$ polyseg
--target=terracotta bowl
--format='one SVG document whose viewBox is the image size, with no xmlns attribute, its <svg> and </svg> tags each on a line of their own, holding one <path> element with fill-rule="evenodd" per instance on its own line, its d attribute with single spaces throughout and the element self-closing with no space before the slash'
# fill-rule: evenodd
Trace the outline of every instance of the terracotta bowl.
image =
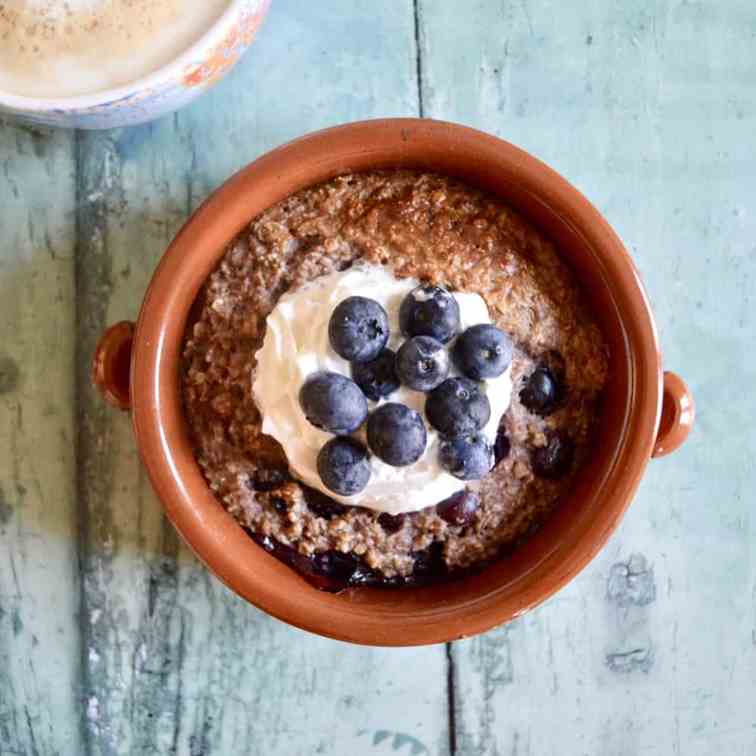
<svg viewBox="0 0 756 756">
<path fill-rule="evenodd" d="M 436 643 L 474 635 L 515 618 L 545 600 L 578 574 L 603 546 L 628 507 L 650 458 L 671 452 L 683 442 L 693 424 L 693 399 L 680 377 L 664 372 L 651 309 L 636 270 L 622 243 L 602 216 L 573 186 L 541 162 L 505 141 L 459 125 L 418 119 L 392 119 L 355 123 L 315 133 L 276 149 L 245 168 L 220 187 L 188 221 L 164 255 L 148 288 L 137 324 L 119 323 L 104 335 L 95 358 L 94 379 L 108 402 L 131 411 L 136 441 L 149 477 L 173 524 L 207 566 L 239 595 L 277 618 L 315 633 L 355 643 L 398 646 Z M 602 325 L 613 356 L 595 456 L 577 477 L 573 490 L 537 534 L 510 557 L 502 559 L 478 575 L 434 587 L 396 589 L 351 589 L 336 595 L 317 591 L 295 572 L 258 547 L 212 495 L 193 457 L 179 393 L 179 356 L 189 310 L 203 282 L 222 257 L 225 247 L 255 215 L 294 192 L 344 172 L 406 166 L 451 175 L 494 194 L 518 210 L 555 242 L 581 282 Z"/>
</svg>

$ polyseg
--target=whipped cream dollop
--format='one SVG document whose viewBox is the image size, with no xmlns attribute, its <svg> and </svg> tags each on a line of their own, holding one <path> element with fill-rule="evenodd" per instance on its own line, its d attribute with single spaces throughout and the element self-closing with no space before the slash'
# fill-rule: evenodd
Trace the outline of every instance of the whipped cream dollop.
<svg viewBox="0 0 756 756">
<path fill-rule="evenodd" d="M 438 503 L 463 488 L 465 484 L 442 468 L 439 462 L 440 435 L 428 424 L 424 411 L 426 395 L 403 386 L 381 402 L 368 402 L 370 410 L 386 401 L 402 403 L 417 411 L 427 423 L 427 445 L 424 454 L 416 463 L 405 467 L 392 467 L 371 454 L 371 478 L 365 489 L 354 496 L 340 496 L 325 487 L 318 474 L 316 460 L 320 449 L 333 436 L 309 424 L 299 404 L 299 391 L 305 380 L 317 371 L 332 371 L 351 377 L 350 365 L 332 349 L 328 334 L 329 320 L 335 307 L 349 296 L 364 296 L 379 302 L 387 311 L 391 332 L 388 347 L 396 351 L 405 339 L 399 328 L 399 311 L 403 298 L 420 283 L 414 278 L 396 278 L 388 268 L 359 264 L 344 271 L 322 276 L 295 290 L 284 294 L 268 317 L 264 342 L 257 354 L 257 369 L 253 387 L 254 397 L 263 417 L 262 431 L 277 439 L 284 448 L 292 473 L 307 485 L 346 505 L 354 505 L 392 514 L 416 511 Z M 491 404 L 491 417 L 483 432 L 492 444 L 495 440 L 500 419 L 509 406 L 512 386 L 510 368 L 503 374 L 482 384 Z M 454 292 L 460 311 L 462 330 L 478 324 L 491 322 L 485 301 L 478 294 Z M 354 434 L 365 443 L 364 426 Z"/>
</svg>

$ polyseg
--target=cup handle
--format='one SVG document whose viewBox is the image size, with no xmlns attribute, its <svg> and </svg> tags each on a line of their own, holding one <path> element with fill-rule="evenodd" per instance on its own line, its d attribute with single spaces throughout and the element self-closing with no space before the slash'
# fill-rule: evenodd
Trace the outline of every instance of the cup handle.
<svg viewBox="0 0 756 756">
<path fill-rule="evenodd" d="M 684 381 L 676 373 L 666 371 L 663 378 L 663 397 L 661 418 L 652 457 L 656 458 L 665 456 L 675 451 L 685 442 L 693 426 L 695 417 L 695 405 L 692 394 Z"/>
<path fill-rule="evenodd" d="M 114 407 L 125 411 L 131 409 L 130 386 L 130 372 L 134 327 L 134 323 L 130 321 L 122 321 L 109 327 L 100 338 L 94 355 L 92 367 L 92 380 L 106 402 Z"/>
</svg>

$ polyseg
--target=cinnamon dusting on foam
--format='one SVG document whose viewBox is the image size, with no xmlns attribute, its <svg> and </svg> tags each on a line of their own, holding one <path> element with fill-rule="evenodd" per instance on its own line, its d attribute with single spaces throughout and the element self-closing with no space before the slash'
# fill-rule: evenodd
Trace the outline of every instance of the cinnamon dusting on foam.
<svg viewBox="0 0 756 756">
<path fill-rule="evenodd" d="M 230 4 L 230 0 L 0 0 L 0 91 L 35 97 L 70 97 L 93 93 L 127 84 L 145 76 L 168 64 L 193 44 L 211 27 Z"/>
</svg>

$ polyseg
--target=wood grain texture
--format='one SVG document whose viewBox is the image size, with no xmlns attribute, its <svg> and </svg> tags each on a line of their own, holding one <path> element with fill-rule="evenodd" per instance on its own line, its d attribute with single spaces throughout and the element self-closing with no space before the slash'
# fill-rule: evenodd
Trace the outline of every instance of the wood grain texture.
<svg viewBox="0 0 756 756">
<path fill-rule="evenodd" d="M 756 13 L 750 0 L 556 3 L 552 0 L 408 0 L 313 3 L 276 0 L 258 42 L 233 75 L 195 105 L 150 126 L 99 133 L 52 132 L 0 125 L 0 756 L 148 754 L 385 754 L 687 756 L 756 754 L 756 545 L 754 441 L 753 285 L 756 272 L 756 220 L 752 199 L 756 169 Z M 275 145 L 317 128 L 360 118 L 419 113 L 477 126 L 518 143 L 561 171 L 591 198 L 625 239 L 642 271 L 657 315 L 667 365 L 688 379 L 699 405 L 698 426 L 682 451 L 651 465 L 636 501 L 616 536 L 584 574 L 539 610 L 483 637 L 441 647 L 403 650 L 366 649 L 324 640 L 284 626 L 242 602 L 200 566 L 166 521 L 138 463 L 128 418 L 104 406 L 89 385 L 89 360 L 104 326 L 136 315 L 146 284 L 165 246 L 193 208 L 229 174 Z"/>
<path fill-rule="evenodd" d="M 389 113 L 411 113 L 417 108 L 412 4 L 380 10 L 367 3 L 337 2 L 316 10 L 300 3 L 276 2 L 257 45 L 232 77 L 192 108 L 150 126 L 98 134 L 81 134 L 78 139 L 78 294 L 83 314 L 78 323 L 79 407 L 79 492 L 82 509 L 80 547 L 83 559 L 85 699 L 84 730 L 90 754 L 114 754 L 345 753 L 367 750 L 444 754 L 448 742 L 444 648 L 430 648 L 396 653 L 337 644 L 293 630 L 258 612 L 222 587 L 193 557 L 165 520 L 138 464 L 128 419 L 105 408 L 89 386 L 85 365 L 105 324 L 135 316 L 153 267 L 187 214 L 227 176 L 268 149 L 304 132 L 343 121 Z M 380 76 L 373 75 L 377 60 L 383 56 Z"/>
<path fill-rule="evenodd" d="M 78 600 L 75 540 L 76 524 L 73 445 L 75 438 L 73 365 L 75 304 L 73 280 L 74 234 L 73 197 L 74 170 L 73 135 L 0 123 L 0 425 L 0 754 L 32 754 L 77 753 L 80 746 L 77 722 L 79 673 L 77 620 Z"/>
<path fill-rule="evenodd" d="M 689 380 L 699 405 L 698 425 L 687 445 L 672 457 L 651 464 L 640 493 L 616 537 L 585 573 L 543 608 L 494 633 L 453 647 L 458 750 L 459 754 L 712 754 L 756 753 L 756 566 L 751 555 L 756 538 L 752 508 L 756 479 L 753 461 L 755 400 L 753 392 L 736 388 L 756 373 L 756 359 L 749 345 L 754 329 L 752 293 L 756 264 L 756 226 L 751 201 L 756 163 L 756 90 L 748 83 L 756 79 L 756 13 L 750 1 L 644 2 L 562 4 L 544 1 L 476 2 L 465 6 L 419 0 L 425 114 L 460 121 L 503 136 L 538 155 L 578 185 L 624 237 L 643 274 L 657 315 L 666 364 Z"/>
</svg>

